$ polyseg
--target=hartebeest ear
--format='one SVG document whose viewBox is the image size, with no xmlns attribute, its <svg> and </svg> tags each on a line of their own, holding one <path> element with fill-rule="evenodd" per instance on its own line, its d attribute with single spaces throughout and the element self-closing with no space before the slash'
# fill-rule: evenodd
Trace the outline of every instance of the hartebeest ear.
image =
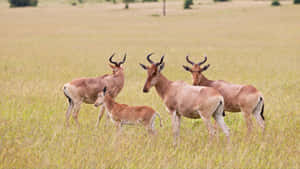
<svg viewBox="0 0 300 169">
<path fill-rule="evenodd" d="M 103 89 L 103 95 L 105 96 L 107 89 L 106 85 Z"/>
<path fill-rule="evenodd" d="M 210 66 L 210 64 L 209 64 L 205 66 L 204 66 L 202 70 L 202 71 L 206 71 Z"/>
<path fill-rule="evenodd" d="M 187 71 L 191 72 L 191 69 L 187 66 L 183 65 L 183 68 Z"/>
<path fill-rule="evenodd" d="M 147 70 L 148 69 L 147 66 L 144 65 L 140 63 L 140 65 L 143 69 Z"/>
<path fill-rule="evenodd" d="M 159 71 L 160 73 L 163 69 L 165 65 L 164 61 L 159 67 Z"/>
</svg>

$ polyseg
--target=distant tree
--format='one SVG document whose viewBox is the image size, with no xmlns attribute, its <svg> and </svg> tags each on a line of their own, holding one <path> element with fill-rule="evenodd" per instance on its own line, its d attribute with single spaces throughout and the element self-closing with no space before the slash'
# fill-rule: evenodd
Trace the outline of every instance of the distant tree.
<svg viewBox="0 0 300 169">
<path fill-rule="evenodd" d="M 214 2 L 226 2 L 231 0 L 214 0 Z"/>
<path fill-rule="evenodd" d="M 9 0 L 10 6 L 11 7 L 17 7 L 32 6 L 37 6 L 38 4 L 38 0 Z"/>
<path fill-rule="evenodd" d="M 294 4 L 300 4 L 300 0 L 294 0 Z"/>
<path fill-rule="evenodd" d="M 129 9 L 129 3 L 135 2 L 135 0 L 123 0 L 123 3 L 125 3 L 125 9 Z"/>
<path fill-rule="evenodd" d="M 189 6 L 193 5 L 193 0 L 185 0 L 184 3 L 184 9 L 191 9 L 191 7 Z"/>
<path fill-rule="evenodd" d="M 280 6 L 280 4 L 279 0 L 273 0 L 271 4 L 271 6 Z"/>
</svg>

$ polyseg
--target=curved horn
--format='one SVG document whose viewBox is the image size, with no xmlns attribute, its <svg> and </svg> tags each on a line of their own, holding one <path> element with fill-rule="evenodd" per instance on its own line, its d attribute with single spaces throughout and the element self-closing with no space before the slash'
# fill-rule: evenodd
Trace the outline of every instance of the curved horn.
<svg viewBox="0 0 300 169">
<path fill-rule="evenodd" d="M 207 56 L 205 56 L 204 60 L 198 63 L 199 66 L 203 64 L 207 61 Z"/>
<path fill-rule="evenodd" d="M 154 63 L 150 58 L 150 56 L 154 53 L 151 53 L 147 55 L 147 59 L 151 64 L 155 64 Z"/>
<path fill-rule="evenodd" d="M 113 53 L 111 57 L 110 56 L 109 61 L 113 64 L 118 65 L 118 63 L 113 61 L 112 60 L 113 56 L 114 58 L 115 53 Z"/>
<path fill-rule="evenodd" d="M 164 59 L 164 54 L 161 58 L 159 63 L 157 63 L 158 65 L 162 64 Z"/>
<path fill-rule="evenodd" d="M 125 63 L 127 54 L 125 52 L 125 54 L 122 61 L 118 63 L 120 64 L 118 65 L 124 64 Z"/>
<path fill-rule="evenodd" d="M 186 56 L 186 61 L 191 64 L 194 65 L 195 63 L 190 60 L 189 59 L 189 55 Z"/>
</svg>

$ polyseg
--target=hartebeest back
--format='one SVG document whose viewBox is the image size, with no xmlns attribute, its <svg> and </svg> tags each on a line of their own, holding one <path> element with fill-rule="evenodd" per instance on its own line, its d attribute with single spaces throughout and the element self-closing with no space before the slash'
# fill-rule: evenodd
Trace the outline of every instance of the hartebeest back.
<svg viewBox="0 0 300 169">
<path fill-rule="evenodd" d="M 114 100 L 110 95 L 106 93 L 106 87 L 104 87 L 103 91 L 98 94 L 98 97 L 94 104 L 96 107 L 103 104 L 106 109 L 109 116 L 114 124 L 117 126 L 117 127 L 119 131 L 123 124 L 141 124 L 146 127 L 150 134 L 155 134 L 154 124 L 155 118 L 157 115 L 159 118 L 160 122 L 160 126 L 162 126 L 161 121 L 160 114 L 150 107 L 146 106 L 129 106 L 125 104 L 120 104 L 115 101 Z"/>
<path fill-rule="evenodd" d="M 164 61 L 163 63 L 164 55 L 158 63 L 154 63 L 150 58 L 151 54 L 147 55 L 147 59 L 151 64 L 150 66 L 146 66 L 142 64 L 140 64 L 143 69 L 147 70 L 148 76 L 143 89 L 143 92 L 148 92 L 151 87 L 154 86 L 158 94 L 162 99 L 164 103 L 172 117 L 172 122 L 174 138 L 174 144 L 178 144 L 179 138 L 180 120 L 182 115 L 189 118 L 202 118 L 206 124 L 210 135 L 213 135 L 215 132 L 210 121 L 212 116 L 223 130 L 223 131 L 229 140 L 229 130 L 227 126 L 224 121 L 223 115 L 224 101 L 222 96 L 216 89 L 208 87 L 204 87 L 194 86 L 188 84 L 182 81 L 171 81 L 166 78 L 161 72 L 164 67 Z"/>
<path fill-rule="evenodd" d="M 254 86 L 250 85 L 238 85 L 229 83 L 222 80 L 212 81 L 214 80 L 209 80 L 201 73 L 209 68 L 209 64 L 202 67 L 200 66 L 207 61 L 207 57 L 205 56 L 204 60 L 196 64 L 188 58 L 190 56 L 186 56 L 186 61 L 194 66 L 191 68 L 187 66 L 183 66 L 184 69 L 192 73 L 193 81 L 193 85 L 202 86 L 212 87 L 216 89 L 221 93 L 224 98 L 225 104 L 225 111 L 236 112 L 243 112 L 246 122 L 248 129 L 248 133 L 252 132 L 251 131 L 252 127 L 251 115 L 254 115 L 258 123 L 263 130 L 265 128 L 263 112 L 264 112 L 264 100 L 263 96 Z"/>
<path fill-rule="evenodd" d="M 123 68 L 120 66 L 126 61 L 126 53 L 123 58 L 123 61 L 119 62 L 115 62 L 111 59 L 114 57 L 114 53 L 108 60 L 114 65 L 108 65 L 113 69 L 113 73 L 109 75 L 108 74 L 101 76 L 93 78 L 81 78 L 73 80 L 71 82 L 64 84 L 63 91 L 69 102 L 69 106 L 66 115 L 66 123 L 68 126 L 68 121 L 72 113 L 73 118 L 76 122 L 78 126 L 79 124 L 78 119 L 78 115 L 80 108 L 81 103 L 92 104 L 96 101 L 98 93 L 102 91 L 105 86 L 109 86 L 108 94 L 112 96 L 110 97 L 115 98 L 119 94 L 122 89 L 124 85 L 124 75 Z M 102 107 L 97 120 L 96 126 L 98 126 L 101 119 L 104 113 L 105 109 Z"/>
</svg>

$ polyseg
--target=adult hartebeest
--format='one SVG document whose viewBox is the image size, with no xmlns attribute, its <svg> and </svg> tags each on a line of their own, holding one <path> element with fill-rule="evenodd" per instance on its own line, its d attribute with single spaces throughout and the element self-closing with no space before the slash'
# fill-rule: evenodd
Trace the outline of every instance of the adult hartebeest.
<svg viewBox="0 0 300 169">
<path fill-rule="evenodd" d="M 68 121 L 70 117 L 71 113 L 78 126 L 79 126 L 78 115 L 80 108 L 81 103 L 92 104 L 96 101 L 99 92 L 103 91 L 104 86 L 109 86 L 108 94 L 109 93 L 113 99 L 119 94 L 122 89 L 124 85 L 124 75 L 123 68 L 120 66 L 126 61 L 126 53 L 121 62 L 116 62 L 112 60 L 115 54 L 113 54 L 109 59 L 110 62 L 109 66 L 113 69 L 113 73 L 109 75 L 108 74 L 101 76 L 93 78 L 81 78 L 73 80 L 71 82 L 64 84 L 63 91 L 69 102 L 69 106 L 66 115 L 66 124 L 69 125 Z M 96 127 L 98 126 L 101 119 L 105 111 L 105 107 L 102 107 L 97 120 Z"/>
<path fill-rule="evenodd" d="M 162 99 L 167 109 L 172 116 L 172 122 L 174 138 L 174 144 L 176 145 L 179 140 L 179 133 L 181 116 L 184 116 L 188 118 L 202 118 L 207 126 L 210 137 L 215 133 L 210 121 L 212 116 L 222 129 L 229 141 L 229 129 L 224 121 L 223 115 L 224 101 L 222 96 L 216 89 L 208 87 L 193 86 L 186 83 L 182 81 L 171 81 L 166 78 L 161 72 L 164 67 L 164 61 L 163 63 L 164 56 L 162 56 L 160 62 L 156 63 L 149 59 L 152 53 L 147 56 L 147 60 L 152 64 L 150 66 L 146 66 L 142 64 L 140 64 L 143 69 L 147 70 L 148 76 L 143 89 L 143 92 L 148 92 L 151 87 L 154 86 L 158 94 Z"/>
<path fill-rule="evenodd" d="M 162 127 L 160 114 L 154 110 L 150 107 L 146 106 L 129 106 L 125 104 L 120 104 L 115 101 L 110 95 L 106 93 L 106 87 L 104 87 L 103 91 L 98 94 L 98 97 L 94 104 L 96 108 L 97 107 L 103 104 L 106 109 L 109 116 L 113 123 L 117 126 L 119 132 L 123 124 L 141 124 L 146 127 L 146 128 L 150 134 L 155 134 L 155 127 L 154 123 L 156 116 L 158 116 L 160 121 L 160 126 Z"/>
<path fill-rule="evenodd" d="M 193 85 L 199 86 L 203 86 L 212 87 L 218 90 L 224 98 L 225 104 L 225 111 L 236 112 L 243 112 L 244 117 L 246 121 L 246 123 L 248 130 L 248 135 L 251 131 L 252 127 L 251 115 L 254 115 L 258 123 L 263 130 L 265 128 L 263 112 L 264 112 L 264 100 L 263 96 L 254 86 L 250 85 L 242 85 L 232 84 L 222 80 L 213 81 L 206 78 L 202 73 L 208 69 L 210 65 L 209 64 L 202 67 L 200 66 L 207 61 L 207 57 L 205 56 L 204 60 L 196 64 L 188 58 L 190 57 L 186 55 L 186 61 L 194 66 L 192 68 L 183 65 L 183 68 L 187 71 L 191 72 L 193 79 Z"/>
</svg>

